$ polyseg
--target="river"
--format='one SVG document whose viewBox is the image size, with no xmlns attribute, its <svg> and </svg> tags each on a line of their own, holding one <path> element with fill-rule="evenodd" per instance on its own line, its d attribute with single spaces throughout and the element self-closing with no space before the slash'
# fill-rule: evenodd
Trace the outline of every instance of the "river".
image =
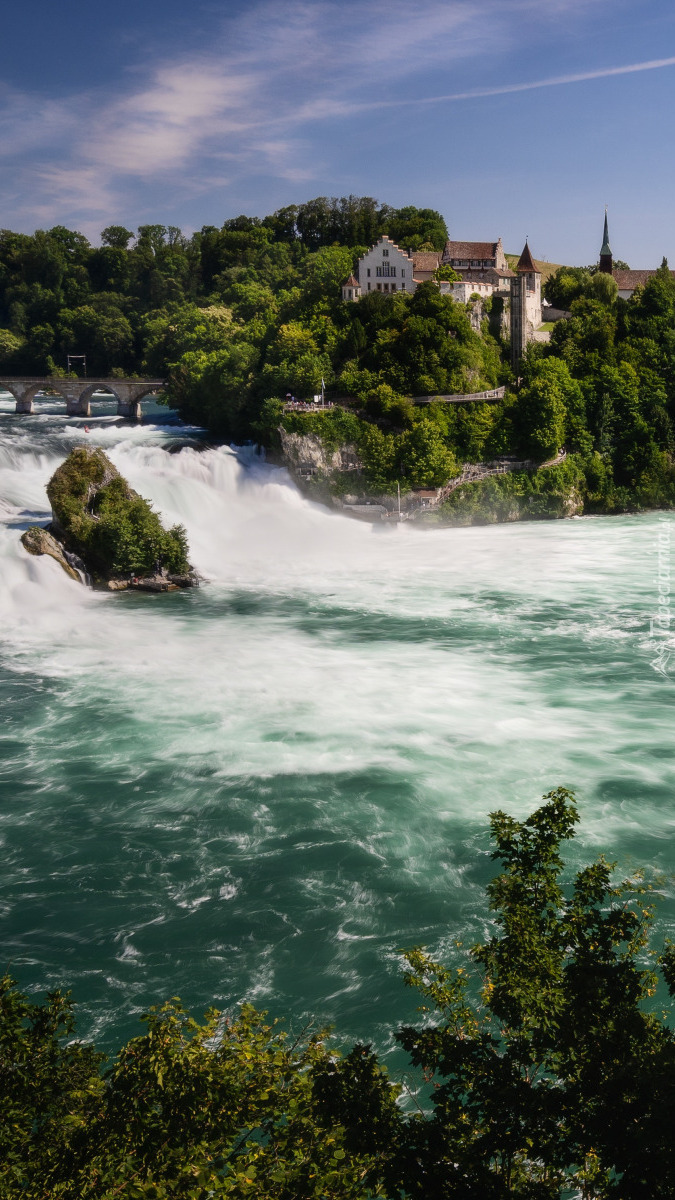
<svg viewBox="0 0 675 1200">
<path fill-rule="evenodd" d="M 605 851 L 629 870 L 640 863 L 664 871 L 657 932 L 674 932 L 673 677 L 675 646 L 653 623 L 658 610 L 658 544 L 668 571 L 673 517 L 658 513 L 463 529 L 375 528 L 341 517 L 303 499 L 283 471 L 225 447 L 203 448 L 197 431 L 178 429 L 156 410 L 141 427 L 116 423 L 110 402 L 99 401 L 89 432 L 44 401 L 35 416 L 16 417 L 9 396 L 0 397 L 0 682 L 2 725 L 0 920 L 3 964 L 31 994 L 56 986 L 72 988 L 79 1007 L 79 1031 L 111 1049 L 137 1030 L 138 1013 L 176 993 L 197 1012 L 247 999 L 299 1024 L 306 1016 L 335 1023 L 340 1035 L 389 1045 L 393 1026 L 414 1016 L 416 1000 L 402 985 L 399 948 L 422 943 L 451 959 L 457 938 L 470 944 L 488 928 L 483 886 L 492 873 L 486 815 L 499 806 L 523 818 L 558 784 L 576 789 L 583 817 L 571 862 Z M 206 580 L 201 589 L 160 596 L 94 593 L 71 581 L 52 560 L 28 557 L 18 539 L 27 524 L 49 519 L 45 483 L 71 447 L 81 441 L 102 445 L 125 476 L 168 520 L 186 525 L 193 561 Z"/>
</svg>

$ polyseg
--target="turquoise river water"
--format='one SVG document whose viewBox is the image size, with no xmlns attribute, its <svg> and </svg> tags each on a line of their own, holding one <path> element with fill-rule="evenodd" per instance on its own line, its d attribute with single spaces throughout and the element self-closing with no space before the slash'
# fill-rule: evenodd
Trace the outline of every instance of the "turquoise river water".
<svg viewBox="0 0 675 1200">
<path fill-rule="evenodd" d="M 673 517 L 662 514 L 428 531 L 406 526 L 374 529 L 304 501 L 283 471 L 226 448 L 204 448 L 197 435 L 151 415 L 140 428 L 115 422 L 110 402 L 101 401 L 89 433 L 45 400 L 35 416 L 19 418 L 0 396 L 0 799 L 2 964 L 31 992 L 70 986 L 80 1006 L 79 1031 L 112 1048 L 137 1029 L 137 1014 L 175 993 L 197 1011 L 247 998 L 298 1023 L 306 1015 L 335 1023 L 341 1036 L 388 1043 L 392 1027 L 414 1014 L 416 998 L 402 986 L 399 948 L 421 943 L 451 956 L 456 938 L 480 938 L 488 925 L 483 887 L 491 874 L 486 814 L 500 806 L 523 818 L 557 784 L 576 789 L 583 817 L 572 861 L 604 851 L 627 866 L 653 865 L 664 873 L 657 932 L 674 933 L 673 652 L 659 612 L 658 572 L 669 574 Z M 28 557 L 18 539 L 26 524 L 49 519 L 44 483 L 74 443 L 101 443 L 125 476 L 169 520 L 187 526 L 193 561 L 207 580 L 199 590 L 161 596 L 96 594 L 69 580 L 52 560 Z"/>
</svg>

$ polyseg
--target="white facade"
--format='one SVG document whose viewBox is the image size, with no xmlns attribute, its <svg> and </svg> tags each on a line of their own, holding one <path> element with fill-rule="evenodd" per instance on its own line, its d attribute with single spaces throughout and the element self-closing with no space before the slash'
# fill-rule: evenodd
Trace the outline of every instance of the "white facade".
<svg viewBox="0 0 675 1200">
<path fill-rule="evenodd" d="M 361 295 L 361 288 L 358 281 L 352 273 L 342 286 L 342 299 L 345 301 L 354 301 L 359 299 Z"/>
<path fill-rule="evenodd" d="M 416 282 L 413 277 L 413 259 L 396 245 L 388 236 L 384 235 L 378 241 L 358 262 L 358 278 L 362 296 L 372 291 L 393 292 L 402 291 L 412 295 L 416 288 Z"/>
<path fill-rule="evenodd" d="M 534 332 L 542 322 L 541 277 L 539 273 L 527 274 L 526 295 L 526 311 L 528 324 Z"/>
<path fill-rule="evenodd" d="M 472 295 L 478 295 L 482 298 L 493 295 L 497 289 L 493 283 L 489 282 L 474 282 L 461 280 L 452 282 L 442 281 L 440 285 L 440 290 L 442 294 L 449 295 L 457 302 L 462 303 L 466 303 Z"/>
</svg>

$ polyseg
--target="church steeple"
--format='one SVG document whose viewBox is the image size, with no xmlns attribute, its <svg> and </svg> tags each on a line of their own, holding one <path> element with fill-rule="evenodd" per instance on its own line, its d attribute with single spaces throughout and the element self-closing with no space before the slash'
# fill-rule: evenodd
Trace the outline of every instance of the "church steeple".
<svg viewBox="0 0 675 1200">
<path fill-rule="evenodd" d="M 613 259 L 609 241 L 607 207 L 605 207 L 604 229 L 603 242 L 600 253 L 599 270 L 603 273 L 612 274 L 613 266 Z"/>
</svg>

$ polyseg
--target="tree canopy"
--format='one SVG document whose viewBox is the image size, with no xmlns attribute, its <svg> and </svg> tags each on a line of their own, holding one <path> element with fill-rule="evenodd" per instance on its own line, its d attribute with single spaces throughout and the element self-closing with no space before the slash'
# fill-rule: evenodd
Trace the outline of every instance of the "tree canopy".
<svg viewBox="0 0 675 1200">
<path fill-rule="evenodd" d="M 549 345 L 531 344 L 515 378 L 510 364 L 502 299 L 457 303 L 431 282 L 421 283 L 413 294 L 370 292 L 357 303 L 343 303 L 340 286 L 366 248 L 385 232 L 406 249 L 443 248 L 448 234 L 440 213 L 409 205 L 396 209 L 369 197 L 319 197 L 261 218 L 241 215 L 187 237 L 176 227 L 145 223 L 135 233 L 120 224 L 102 230 L 100 247 L 92 247 L 83 235 L 60 226 L 27 235 L 0 230 L 0 370 L 10 375 L 64 374 L 67 355 L 86 355 L 89 376 L 150 375 L 168 378 L 167 398 L 189 422 L 204 424 L 214 436 L 237 442 L 255 440 L 278 450 L 281 430 L 314 434 L 330 446 L 347 426 L 360 457 L 357 473 L 312 479 L 321 498 L 356 490 L 365 495 L 448 483 L 464 465 L 506 457 L 541 465 L 564 448 L 574 461 L 548 485 L 546 477 L 520 483 L 509 478 L 466 484 L 448 503 L 447 518 L 477 520 L 565 515 L 571 511 L 617 512 L 675 504 L 675 284 L 666 263 L 629 301 L 619 299 L 613 278 L 590 267 L 560 267 L 544 286 L 550 301 L 571 316 L 554 324 Z M 410 398 L 481 392 L 503 385 L 508 389 L 504 403 L 415 407 Z M 283 413 L 285 395 L 308 399 L 321 390 L 344 405 L 345 415 Z"/>
<path fill-rule="evenodd" d="M 7 1200 L 90 1200 L 230 1197 L 266 1200 L 370 1200 L 430 1200 L 561 1200 L 576 1194 L 587 1200 L 670 1200 L 675 1190 L 672 1114 L 675 1103 L 675 1034 L 656 987 L 675 994 L 675 947 L 668 943 L 659 951 L 649 943 L 654 914 L 652 886 L 638 870 L 625 879 L 602 857 L 571 874 L 563 852 L 580 817 L 572 795 L 560 787 L 524 822 L 498 811 L 490 819 L 496 874 L 486 891 L 493 924 L 486 940 L 467 951 L 458 944 L 454 963 L 441 963 L 419 947 L 405 954 L 405 981 L 422 1000 L 420 1023 L 402 1027 L 396 1037 L 425 1083 L 414 1095 L 389 1078 L 375 1051 L 363 1043 L 341 1052 L 326 1030 L 308 1028 L 295 1034 L 247 1004 L 229 1016 L 210 1009 L 199 1023 L 174 998 L 144 1015 L 145 1031 L 122 1047 L 113 1060 L 76 1038 L 71 998 L 56 991 L 41 1002 L 27 999 L 8 976 L 0 984 L 0 1193 Z"/>
</svg>

